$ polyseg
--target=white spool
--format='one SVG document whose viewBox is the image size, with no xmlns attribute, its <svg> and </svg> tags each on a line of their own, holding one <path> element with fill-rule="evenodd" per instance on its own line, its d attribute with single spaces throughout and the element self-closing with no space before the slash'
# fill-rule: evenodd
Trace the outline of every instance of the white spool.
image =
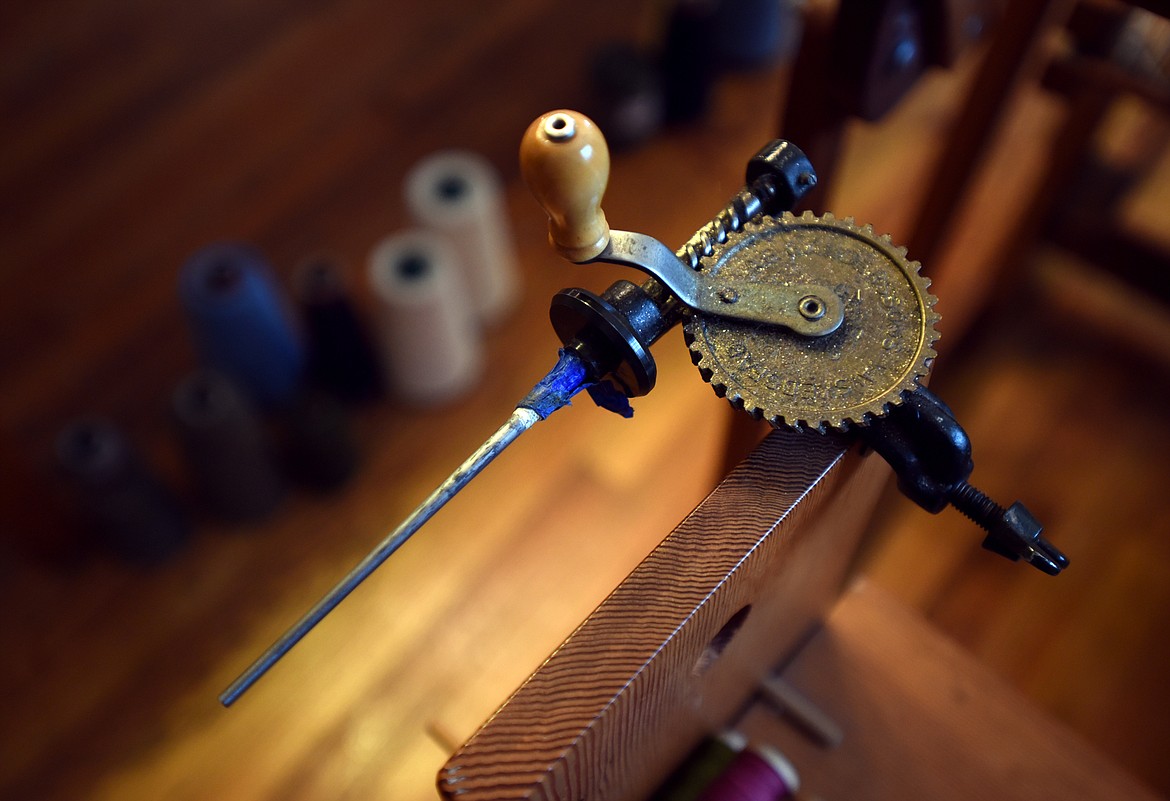
<svg viewBox="0 0 1170 801">
<path fill-rule="evenodd" d="M 408 174 L 405 184 L 406 203 L 413 218 L 418 225 L 438 231 L 448 237 L 455 248 L 481 319 L 487 324 L 498 322 L 516 303 L 521 288 L 510 224 L 504 204 L 501 181 L 490 163 L 476 153 L 451 150 L 438 152 L 417 164 Z"/>
<path fill-rule="evenodd" d="M 370 254 L 368 268 L 369 279 L 380 306 L 379 330 L 389 386 L 401 399 L 416 403 L 440 403 L 452 400 L 470 390 L 482 373 L 483 351 L 479 320 L 458 266 L 458 258 L 451 244 L 436 232 L 414 230 L 393 235 L 381 241 Z"/>
</svg>

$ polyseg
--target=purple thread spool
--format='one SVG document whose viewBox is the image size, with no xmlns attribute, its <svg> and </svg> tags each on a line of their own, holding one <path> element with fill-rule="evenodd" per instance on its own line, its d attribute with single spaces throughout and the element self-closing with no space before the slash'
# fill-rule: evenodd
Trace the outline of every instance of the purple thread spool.
<svg viewBox="0 0 1170 801">
<path fill-rule="evenodd" d="M 382 368 L 375 345 L 367 327 L 350 295 L 342 266 L 330 258 L 318 256 L 300 263 L 296 271 L 294 288 L 307 332 L 309 351 L 309 371 L 318 384 L 345 401 L 362 402 L 378 399 L 384 394 Z"/>
<path fill-rule="evenodd" d="M 766 746 L 753 745 L 738 754 L 726 770 L 712 782 L 700 797 L 700 801 L 778 801 L 792 797 L 800 785 L 798 775 L 791 763 L 777 751 Z"/>
</svg>

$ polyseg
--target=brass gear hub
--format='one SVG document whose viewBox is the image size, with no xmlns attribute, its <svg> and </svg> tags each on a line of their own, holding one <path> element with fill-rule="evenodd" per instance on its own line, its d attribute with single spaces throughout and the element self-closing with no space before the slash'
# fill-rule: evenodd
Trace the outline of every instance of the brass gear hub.
<svg viewBox="0 0 1170 801">
<path fill-rule="evenodd" d="M 781 427 L 823 431 L 863 425 L 884 414 L 928 375 L 937 342 L 935 299 L 928 291 L 929 280 L 919 274 L 920 264 L 906 260 L 906 249 L 894 245 L 888 235 L 876 236 L 871 226 L 858 227 L 853 220 L 806 212 L 801 216 L 764 217 L 731 234 L 698 267 L 716 284 L 726 282 L 730 287 L 761 283 L 784 285 L 808 284 L 831 287 L 845 305 L 844 321 L 836 331 L 821 337 L 801 336 L 781 327 L 747 323 L 696 312 L 684 323 L 684 337 L 702 377 L 734 406 Z M 808 313 L 816 314 L 816 303 L 809 303 Z"/>
</svg>

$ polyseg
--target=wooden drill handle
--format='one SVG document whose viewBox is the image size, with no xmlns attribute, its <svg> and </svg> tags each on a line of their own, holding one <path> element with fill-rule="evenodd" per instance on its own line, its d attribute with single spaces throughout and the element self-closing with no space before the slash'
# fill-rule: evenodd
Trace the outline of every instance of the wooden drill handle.
<svg viewBox="0 0 1170 801">
<path fill-rule="evenodd" d="M 571 110 L 557 110 L 542 115 L 529 126 L 522 139 L 520 149 L 521 173 L 530 190 L 549 217 L 549 239 L 554 248 L 568 260 L 580 263 L 596 257 L 609 243 L 610 229 L 600 205 L 608 180 L 610 162 L 607 144 L 600 130 L 587 116 Z"/>
</svg>

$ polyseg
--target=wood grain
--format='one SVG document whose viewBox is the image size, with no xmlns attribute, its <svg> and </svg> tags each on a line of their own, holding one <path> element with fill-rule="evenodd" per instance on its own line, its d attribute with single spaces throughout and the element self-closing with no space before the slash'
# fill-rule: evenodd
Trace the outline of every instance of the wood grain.
<svg viewBox="0 0 1170 801">
<path fill-rule="evenodd" d="M 805 636 L 836 595 L 887 468 L 830 438 L 777 432 L 772 435 L 667 537 L 449 762 L 440 774 L 440 791 L 461 801 L 517 799 L 618 801 L 645 797 L 661 777 L 707 732 L 723 725 L 751 694 L 757 681 Z"/>
<path fill-rule="evenodd" d="M 844 741 L 836 749 L 824 750 L 781 721 L 762 704 L 750 711 L 744 721 L 745 732 L 775 744 L 799 766 L 806 791 L 827 798 L 862 798 L 872 801 L 919 799 L 1034 801 L 1063 798 L 1144 801 L 1158 797 L 1077 736 L 1037 708 L 921 618 L 870 583 L 863 582 L 844 597 L 821 630 L 781 674 L 845 729 Z"/>
</svg>

